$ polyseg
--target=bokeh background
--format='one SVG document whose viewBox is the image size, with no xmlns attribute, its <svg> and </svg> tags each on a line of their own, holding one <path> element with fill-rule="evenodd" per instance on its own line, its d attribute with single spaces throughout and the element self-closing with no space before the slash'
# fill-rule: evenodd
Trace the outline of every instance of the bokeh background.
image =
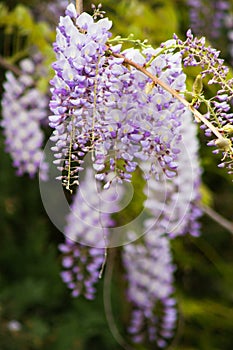
<svg viewBox="0 0 233 350">
<path fill-rule="evenodd" d="M 110 263 L 114 263 L 112 278 L 106 284 L 111 285 L 112 319 L 109 323 L 104 306 L 108 293 L 104 292 L 104 278 L 99 282 L 97 295 L 95 301 L 88 301 L 81 297 L 74 300 L 60 278 L 61 260 L 57 247 L 64 239 L 63 234 L 54 227 L 47 216 L 41 201 L 37 177 L 31 180 L 28 176 L 17 177 L 10 156 L 5 152 L 4 139 L 1 131 L 0 136 L 0 300 L 0 350 L 118 350 L 123 349 L 112 334 L 116 326 L 123 338 L 128 320 L 128 309 L 124 291 L 124 281 L 121 266 L 117 258 L 117 248 Z M 203 214 L 201 234 L 200 238 L 184 237 L 176 238 L 172 243 L 173 260 L 177 266 L 175 287 L 179 308 L 179 324 L 177 334 L 169 349 L 178 350 L 231 350 L 233 346 L 233 235 L 214 220 Z M 189 2 L 182 0 L 117 0 L 103 0 L 101 3 L 109 18 L 113 20 L 113 33 L 126 36 L 133 32 L 136 38 L 146 39 L 155 46 L 171 38 L 174 32 L 184 38 L 186 30 L 191 26 Z M 49 2 L 33 0 L 19 1 L 8 0 L 0 3 L 0 54 L 12 59 L 12 63 L 17 64 L 20 57 L 24 55 L 23 50 L 27 43 L 38 38 L 43 52 L 48 55 L 48 65 L 52 58 L 52 52 L 48 47 L 54 39 L 55 26 L 58 19 L 55 15 L 46 17 L 44 10 Z M 203 170 L 203 202 L 230 221 L 233 221 L 233 188 L 232 179 L 224 170 L 217 167 L 219 160 L 206 145 L 206 140 L 200 131 L 200 157 Z M 222 51 L 222 55 L 231 68 L 233 60 L 229 29 L 223 20 L 217 39 L 211 36 L 209 29 L 217 11 L 213 11 L 213 4 L 218 1 L 201 1 L 208 8 L 209 18 L 205 16 L 206 26 L 203 33 L 214 46 Z M 31 11 L 33 20 L 31 24 L 24 15 L 22 19 L 15 9 L 20 5 Z M 36 26 L 44 19 L 49 29 L 46 41 L 40 40 L 43 35 Z M 0 97 L 5 70 L 1 65 L 0 70 Z M 3 4 L 14 13 L 6 20 Z M 92 2 L 88 0 L 84 2 L 84 10 L 90 11 Z M 143 350 L 156 348 L 137 345 L 131 349 Z M 189 72 L 188 84 L 192 84 L 195 70 Z M 232 12 L 232 3 L 229 1 L 229 10 L 225 11 L 226 17 Z"/>
</svg>

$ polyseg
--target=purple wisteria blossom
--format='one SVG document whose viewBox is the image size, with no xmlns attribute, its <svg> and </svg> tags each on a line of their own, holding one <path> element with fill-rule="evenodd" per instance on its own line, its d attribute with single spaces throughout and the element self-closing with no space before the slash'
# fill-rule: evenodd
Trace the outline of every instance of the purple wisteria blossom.
<svg viewBox="0 0 233 350">
<path fill-rule="evenodd" d="M 225 18 L 225 25 L 227 32 L 228 42 L 228 53 L 230 57 L 230 62 L 233 67 L 233 13 L 231 12 L 232 13 L 228 13 L 228 14 Z"/>
<path fill-rule="evenodd" d="M 53 96 L 50 103 L 50 107 L 54 115 L 50 117 L 50 126 L 55 129 L 51 140 L 57 144 L 53 149 L 57 158 L 56 162 L 62 166 L 65 160 L 65 169 L 69 169 L 67 176 L 63 177 L 63 181 L 69 188 L 70 182 L 70 176 L 74 176 L 77 172 L 81 170 L 82 157 L 91 150 L 93 152 L 94 142 L 102 142 L 101 133 L 102 130 L 99 115 L 97 117 L 97 105 L 103 101 L 103 85 L 99 81 L 99 77 L 103 73 L 105 61 L 104 55 L 106 48 L 106 42 L 110 35 L 108 30 L 111 26 L 111 22 L 106 19 L 102 19 L 95 23 L 92 17 L 86 13 L 82 13 L 79 17 L 77 14 L 74 5 L 70 4 L 66 11 L 66 16 L 60 18 L 60 22 L 57 31 L 57 36 L 54 48 L 57 56 L 57 60 L 53 66 L 56 74 L 51 83 L 54 87 L 52 89 Z M 95 165 L 100 168 L 100 165 Z"/>
<path fill-rule="evenodd" d="M 232 161 L 233 149 L 232 144 L 233 140 L 232 133 L 233 114 L 231 111 L 231 104 L 233 100 L 233 78 L 228 79 L 229 68 L 224 64 L 224 60 L 219 57 L 220 52 L 210 46 L 206 46 L 206 40 L 204 37 L 198 38 L 193 36 L 191 30 L 187 30 L 187 37 L 185 41 L 181 40 L 174 34 L 175 44 L 172 49 L 178 48 L 183 56 L 183 62 L 185 66 L 192 66 L 200 68 L 200 79 L 206 78 L 207 83 L 210 85 L 214 85 L 217 91 L 216 95 L 207 100 L 199 90 L 196 97 L 198 102 L 194 104 L 195 108 L 202 106 L 207 110 L 205 117 L 216 129 L 222 133 L 222 137 L 216 137 L 212 130 L 205 125 L 200 126 L 205 130 L 206 137 L 212 137 L 212 140 L 206 144 L 210 146 L 215 146 L 213 153 L 221 153 L 223 157 L 220 164 L 220 168 L 226 166 L 229 170 L 229 174 L 232 174 L 233 160 Z"/>
<path fill-rule="evenodd" d="M 94 299 L 96 290 L 95 284 L 97 283 L 99 276 L 100 270 L 104 260 L 104 249 L 102 248 L 88 247 L 79 243 L 73 241 L 66 237 L 65 243 L 59 245 L 59 249 L 62 254 L 62 260 L 63 270 L 61 273 L 61 277 L 63 281 L 72 292 L 72 297 L 77 297 L 82 294 L 88 300 Z"/>
<path fill-rule="evenodd" d="M 201 170 L 198 158 L 198 142 L 196 134 L 196 126 L 193 122 L 190 114 L 187 110 L 184 115 L 182 126 L 181 125 L 182 141 L 177 146 L 179 150 L 177 159 L 178 169 L 178 173 L 176 177 L 171 180 L 164 178 L 162 183 L 152 178 L 147 181 L 148 189 L 145 190 L 147 197 L 144 203 L 145 208 L 149 210 L 151 218 L 145 220 L 145 227 L 149 230 L 155 225 L 161 229 L 163 234 L 167 234 L 171 238 L 188 233 L 194 236 L 198 236 L 200 226 L 197 219 L 201 216 L 201 210 L 199 209 L 200 191 L 200 182 Z M 146 169 L 149 164 L 144 164 L 141 168 Z"/>
<path fill-rule="evenodd" d="M 58 246 L 63 255 L 62 262 L 64 270 L 60 273 L 63 280 L 72 291 L 72 295 L 76 297 L 82 294 L 88 299 L 93 299 L 96 290 L 94 286 L 98 280 L 101 267 L 105 258 L 105 249 L 108 245 L 109 229 L 114 223 L 110 215 L 118 210 L 119 193 L 116 193 L 114 186 L 105 191 L 99 187 L 100 183 L 95 180 L 93 169 L 89 167 L 85 171 L 85 177 L 81 182 L 72 204 L 70 213 L 67 217 L 67 225 L 64 232 L 66 239 L 64 244 Z"/>
<path fill-rule="evenodd" d="M 51 0 L 53 1 L 43 2 L 38 2 L 31 10 L 35 17 L 37 21 L 46 21 L 51 27 L 55 27 L 60 16 L 63 15 L 69 1 L 65 0 Z"/>
<path fill-rule="evenodd" d="M 54 130 L 51 140 L 56 143 L 53 149 L 56 158 L 55 162 L 63 173 L 61 178 L 68 189 L 73 183 L 78 183 L 78 173 L 82 168 L 83 157 L 90 151 L 92 155 L 93 166 L 96 172 L 96 178 L 105 182 L 109 172 L 114 172 L 114 177 L 119 181 L 130 181 L 132 174 L 141 160 L 151 161 L 150 174 L 157 173 L 155 164 L 159 164 L 168 177 L 174 177 L 176 173 L 176 163 L 177 153 L 172 144 L 180 141 L 179 128 L 184 110 L 184 106 L 168 93 L 159 87 L 150 87 L 149 79 L 132 67 L 130 69 L 123 65 L 123 59 L 115 57 L 114 53 L 120 53 L 121 45 L 113 46 L 108 50 L 107 41 L 111 34 L 109 30 L 112 23 L 106 18 L 95 22 L 91 16 L 85 13 L 77 16 L 73 5 L 69 5 L 66 11 L 66 17 L 61 17 L 57 32 L 57 38 L 54 47 L 58 60 L 53 65 L 56 74 L 52 81 L 52 99 L 50 103 L 51 111 L 55 114 L 50 116 L 50 125 Z M 153 73 L 176 89 L 181 90 L 184 86 L 185 77 L 180 65 L 181 56 L 177 53 L 162 55 L 153 61 L 149 69 Z M 136 63 L 143 65 L 147 63 L 156 51 L 149 48 L 142 53 L 138 50 L 127 50 L 122 53 L 128 58 L 132 58 Z M 113 182 L 112 178 L 106 184 L 106 188 Z"/>
<path fill-rule="evenodd" d="M 124 246 L 123 251 L 123 261 L 126 271 L 126 278 L 128 282 L 128 288 L 127 292 L 128 298 L 133 307 L 131 317 L 130 325 L 127 330 L 131 335 L 133 342 L 138 343 L 142 343 L 148 340 L 153 343 L 155 342 L 161 348 L 167 346 L 167 340 L 173 336 L 177 320 L 176 302 L 173 295 L 174 291 L 173 283 L 174 279 L 173 274 L 175 267 L 172 262 L 170 250 L 170 243 L 167 237 L 163 236 L 159 229 L 155 228 L 144 236 L 143 242 L 138 242 Z"/>
<path fill-rule="evenodd" d="M 168 180 L 161 171 L 160 182 L 152 177 L 147 181 L 146 198 L 144 205 L 147 210 L 149 217 L 144 220 L 144 235 L 140 240 L 123 247 L 123 261 L 126 271 L 126 278 L 128 282 L 127 296 L 133 307 L 129 331 L 134 342 L 144 342 L 148 337 L 151 342 L 156 342 L 159 347 L 165 347 L 169 339 L 174 335 L 177 319 L 176 303 L 174 298 L 173 273 L 174 269 L 169 246 L 171 238 L 189 233 L 194 236 L 198 236 L 200 225 L 198 221 L 201 214 L 198 204 L 200 197 L 200 178 L 201 172 L 198 160 L 198 143 L 196 135 L 196 127 L 189 112 L 186 110 L 181 127 L 182 141 L 177 146 L 179 150 L 177 161 L 178 168 L 176 177 Z M 150 165 L 145 163 L 141 166 L 145 172 Z M 129 234 L 132 239 L 135 234 L 132 230 Z"/>
<path fill-rule="evenodd" d="M 142 50 L 132 49 L 122 50 L 121 45 L 111 46 L 109 42 L 111 22 L 106 18 L 95 21 L 88 13 L 77 14 L 74 5 L 70 4 L 67 8 L 65 16 L 60 18 L 54 48 L 57 59 L 53 65 L 55 75 L 51 82 L 52 90 L 50 125 L 54 130 L 51 139 L 55 144 L 53 148 L 57 166 L 61 173 L 60 178 L 68 190 L 73 183 L 79 185 L 65 229 L 66 243 L 59 246 L 63 256 L 63 270 L 61 274 L 63 280 L 73 292 L 73 296 L 83 295 L 91 300 L 94 296 L 95 287 L 104 258 L 105 247 L 111 246 L 109 229 L 112 225 L 111 215 L 117 207 L 115 200 L 114 184 L 118 182 L 130 181 L 133 173 L 138 166 L 143 170 L 147 184 L 147 198 L 144 204 L 147 213 L 141 222 L 145 235 L 138 240 L 137 228 L 128 232 L 129 240 L 135 242 L 122 247 L 122 258 L 126 273 L 128 298 L 133 308 L 129 332 L 136 343 L 147 339 L 151 342 L 156 342 L 159 347 L 165 347 L 175 331 L 177 319 L 176 303 L 174 298 L 173 273 L 175 268 L 172 262 L 168 239 L 188 233 L 197 236 L 200 230 L 197 220 L 201 214 L 197 206 L 199 198 L 200 172 L 197 154 L 198 147 L 195 127 L 190 114 L 181 102 L 162 88 L 152 83 L 150 79 L 132 65 L 128 67 L 119 53 L 140 66 L 147 67 L 148 71 L 175 90 L 181 93 L 186 90 L 186 76 L 183 71 L 182 62 L 183 48 L 178 52 L 169 49 L 170 41 L 162 45 L 165 50 L 148 48 Z M 89 153 L 92 165 L 88 169 L 83 180 L 85 156 Z M 199 41 L 192 42 L 190 32 L 187 39 L 189 46 L 194 45 L 199 49 L 203 42 Z M 197 57 L 190 54 L 185 61 L 186 65 L 196 63 Z M 210 58 L 216 63 L 218 56 L 215 51 L 210 51 Z M 227 73 L 221 64 L 217 76 Z M 171 41 L 181 47 L 183 43 L 176 38 Z M 104 192 L 107 199 L 107 204 L 101 200 Z M 203 76 L 209 72 L 203 70 Z"/>
<path fill-rule="evenodd" d="M 233 15 L 231 5 L 229 0 L 217 0 L 213 1 L 199 0 L 187 0 L 187 4 L 189 8 L 190 26 L 194 34 L 200 36 L 204 36 L 216 47 L 221 50 L 222 54 L 228 61 L 232 66 L 233 62 Z"/>
<path fill-rule="evenodd" d="M 36 62 L 30 59 L 23 59 L 20 64 L 21 75 L 17 78 L 12 72 L 7 71 L 6 76 L 6 80 L 3 85 L 4 91 L 2 101 L 2 111 L 3 119 L 1 123 L 6 140 L 6 151 L 9 152 L 13 160 L 13 164 L 17 169 L 17 174 L 20 175 L 27 173 L 32 177 L 37 173 L 40 167 L 40 175 L 41 179 L 46 179 L 48 165 L 43 160 L 43 153 L 41 148 L 43 144 L 44 137 L 41 128 L 41 124 L 47 115 L 47 109 L 48 101 L 47 97 L 36 88 L 34 78 L 34 74 L 38 74 Z"/>
<path fill-rule="evenodd" d="M 189 7 L 190 22 L 190 26 L 193 31 L 195 35 L 203 35 L 207 37 L 211 42 L 216 43 L 221 36 L 224 26 L 225 18 L 229 10 L 230 6 L 229 1 L 225 0 L 215 0 L 211 1 L 205 0 L 187 0 L 187 4 Z"/>
</svg>

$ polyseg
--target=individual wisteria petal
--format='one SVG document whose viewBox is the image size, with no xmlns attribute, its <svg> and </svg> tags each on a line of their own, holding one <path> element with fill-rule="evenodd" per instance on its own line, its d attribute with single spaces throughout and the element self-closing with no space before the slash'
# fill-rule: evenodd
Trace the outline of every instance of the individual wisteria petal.
<svg viewBox="0 0 233 350">
<path fill-rule="evenodd" d="M 66 238 L 64 243 L 59 245 L 59 249 L 62 254 L 62 264 L 64 269 L 61 273 L 62 279 L 72 291 L 72 295 L 75 297 L 81 294 L 88 299 L 93 299 L 96 291 L 95 285 L 98 280 L 102 264 L 105 258 L 105 248 L 108 244 L 109 227 L 112 227 L 114 222 L 111 218 L 111 214 L 119 209 L 116 200 L 116 194 L 113 187 L 105 191 L 97 186 L 101 183 L 96 183 L 92 167 L 85 170 L 85 176 L 78 189 L 71 206 L 71 210 L 67 218 L 67 224 L 64 231 Z"/>
<path fill-rule="evenodd" d="M 40 168 L 40 177 L 45 180 L 47 177 L 48 166 L 43 159 L 43 153 L 42 148 L 44 137 L 41 127 L 41 125 L 47 116 L 47 111 L 48 99 L 46 95 L 41 92 L 36 88 L 33 76 L 38 74 L 37 62 L 30 59 L 25 59 L 20 62 L 21 75 L 17 78 L 12 72 L 7 71 L 6 76 L 6 80 L 3 84 L 4 90 L 2 101 L 2 113 L 3 119 L 1 123 L 6 140 L 6 151 L 9 152 L 13 160 L 13 164 L 17 169 L 17 174 L 21 175 L 27 172 L 30 176 L 34 176 Z"/>
</svg>

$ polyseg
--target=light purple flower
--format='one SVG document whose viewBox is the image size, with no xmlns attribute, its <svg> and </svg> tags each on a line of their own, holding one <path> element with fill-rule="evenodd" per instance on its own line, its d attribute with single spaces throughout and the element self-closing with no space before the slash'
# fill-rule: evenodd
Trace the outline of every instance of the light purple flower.
<svg viewBox="0 0 233 350">
<path fill-rule="evenodd" d="M 52 99 L 50 103 L 50 108 L 53 113 L 50 117 L 50 125 L 54 130 L 51 140 L 56 143 L 53 149 L 56 158 L 55 162 L 63 172 L 62 179 L 67 188 L 78 181 L 78 173 L 82 168 L 82 159 L 89 151 L 92 155 L 93 166 L 97 173 L 96 178 L 105 182 L 109 172 L 115 172 L 115 177 L 119 182 L 130 181 L 133 173 L 141 160 L 147 160 L 151 162 L 150 174 L 154 173 L 158 163 L 168 177 L 176 176 L 176 162 L 177 154 L 172 151 L 171 143 L 180 141 L 179 128 L 184 110 L 184 106 L 169 94 L 159 87 L 154 87 L 148 92 L 150 80 L 134 68 L 129 69 L 122 64 L 123 58 L 117 58 L 110 54 L 106 55 L 108 38 L 112 35 L 109 31 L 111 23 L 107 18 L 95 22 L 91 16 L 85 13 L 75 17 L 75 10 L 73 5 L 69 5 L 65 17 L 61 17 L 57 32 L 57 37 L 54 47 L 58 60 L 53 64 L 55 75 L 51 82 L 52 86 Z M 170 53 L 156 58 L 152 63 L 149 70 L 172 87 L 180 90 L 184 89 L 185 77 L 181 68 L 181 57 L 178 53 L 174 54 Z M 130 49 L 122 52 L 127 58 L 131 58 L 138 64 L 146 64 L 156 50 L 144 50 L 141 54 L 139 50 Z M 121 46 L 111 48 L 112 52 L 120 52 Z M 107 184 L 111 185 L 112 180 Z"/>
<path fill-rule="evenodd" d="M 159 180 L 152 177 L 147 180 L 145 192 L 147 196 L 144 205 L 147 210 L 148 216 L 143 222 L 145 235 L 137 241 L 123 247 L 123 261 L 126 271 L 126 279 L 128 283 L 127 296 L 132 305 L 131 323 L 128 330 L 134 342 L 142 342 L 146 339 L 157 343 L 158 347 L 164 347 L 168 344 L 168 340 L 173 337 L 176 328 L 177 316 L 176 304 L 174 296 L 174 279 L 173 274 L 175 267 L 172 262 L 169 239 L 189 233 L 195 236 L 199 234 L 200 225 L 198 221 L 201 214 L 198 204 L 200 197 L 200 166 L 198 160 L 198 144 L 196 136 L 196 127 L 192 120 L 190 113 L 185 111 L 181 128 L 182 140 L 177 146 L 177 176 L 171 179 L 166 179 L 160 168 Z M 128 233 L 132 240 L 137 237 L 136 230 Z M 144 163 L 140 166 L 146 172 L 150 164 Z"/>
<path fill-rule="evenodd" d="M 32 177 L 37 173 L 40 167 L 40 178 L 46 180 L 48 166 L 43 160 L 43 153 L 41 148 L 43 144 L 44 138 L 41 128 L 41 124 L 47 115 L 47 108 L 48 100 L 46 95 L 42 93 L 36 88 L 33 75 L 38 73 L 36 63 L 29 59 L 25 59 L 20 62 L 21 75 L 17 78 L 10 70 L 6 74 L 6 80 L 3 84 L 4 90 L 2 101 L 2 111 L 3 119 L 0 125 L 3 127 L 6 140 L 6 151 L 9 152 L 13 160 L 13 164 L 17 169 L 17 174 L 20 175 L 27 173 Z"/>
<path fill-rule="evenodd" d="M 222 30 L 224 27 L 225 18 L 229 10 L 230 6 L 229 1 L 223 0 L 215 0 L 211 1 L 205 0 L 186 0 L 189 7 L 190 25 L 195 35 L 203 35 L 207 37 L 211 42 L 217 43 L 222 34 Z"/>
<path fill-rule="evenodd" d="M 156 228 L 148 232 L 143 241 L 127 245 L 123 247 L 123 261 L 126 271 L 126 278 L 128 283 L 127 296 L 133 308 L 130 324 L 128 330 L 133 341 L 141 343 L 148 339 L 152 343 L 156 342 L 159 347 L 163 347 L 162 344 L 166 345 L 167 341 L 164 339 L 169 339 L 174 335 L 174 331 L 176 327 L 177 317 L 176 303 L 173 296 L 174 290 L 173 284 L 174 280 L 173 273 L 175 268 L 172 262 L 168 238 L 164 236 Z"/>
<path fill-rule="evenodd" d="M 113 226 L 113 222 L 110 215 L 118 209 L 118 205 L 116 201 L 116 194 L 113 187 L 107 190 L 100 189 L 98 181 L 96 182 L 92 168 L 85 169 L 85 176 L 78 189 L 71 206 L 71 210 L 67 218 L 67 225 L 64 232 L 66 236 L 65 242 L 59 245 L 59 249 L 62 254 L 62 264 L 64 269 L 61 274 L 63 280 L 72 291 L 72 295 L 75 297 L 82 294 L 88 299 L 93 299 L 96 291 L 95 285 L 98 281 L 99 275 L 104 259 L 105 249 L 108 245 L 109 231 L 109 227 Z"/>
</svg>

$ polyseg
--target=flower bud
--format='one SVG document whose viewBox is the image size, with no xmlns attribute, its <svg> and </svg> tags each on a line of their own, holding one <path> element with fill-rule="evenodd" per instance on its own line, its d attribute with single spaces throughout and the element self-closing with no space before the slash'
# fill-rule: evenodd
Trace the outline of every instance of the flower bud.
<svg viewBox="0 0 233 350">
<path fill-rule="evenodd" d="M 220 138 L 215 140 L 215 144 L 220 150 L 225 151 L 225 152 L 230 151 L 231 147 L 231 141 L 229 139 L 222 137 L 224 138 Z"/>
<path fill-rule="evenodd" d="M 201 74 L 198 74 L 195 79 L 194 83 L 193 84 L 193 94 L 196 95 L 197 95 L 201 94 L 203 87 L 202 78 Z"/>
</svg>

